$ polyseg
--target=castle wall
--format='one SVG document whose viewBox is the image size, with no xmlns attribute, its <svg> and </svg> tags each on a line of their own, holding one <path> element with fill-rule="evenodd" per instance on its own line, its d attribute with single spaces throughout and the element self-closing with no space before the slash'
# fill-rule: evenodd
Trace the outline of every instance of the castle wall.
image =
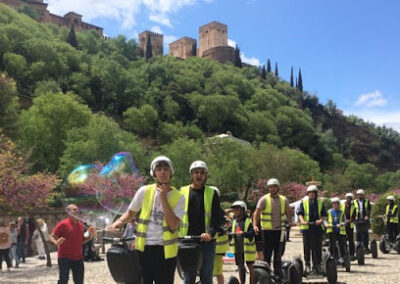
<svg viewBox="0 0 400 284">
<path fill-rule="evenodd" d="M 229 46 L 217 46 L 219 47 L 214 47 L 207 50 L 203 52 L 203 58 L 215 60 L 222 63 L 229 62 L 233 62 L 234 60 L 234 48 L 233 48 Z"/>
<path fill-rule="evenodd" d="M 192 56 L 196 56 L 196 47 L 197 41 L 194 39 L 187 37 L 185 37 L 171 43 L 169 46 L 169 55 L 174 56 L 172 57 L 178 58 L 185 59 Z"/>
</svg>

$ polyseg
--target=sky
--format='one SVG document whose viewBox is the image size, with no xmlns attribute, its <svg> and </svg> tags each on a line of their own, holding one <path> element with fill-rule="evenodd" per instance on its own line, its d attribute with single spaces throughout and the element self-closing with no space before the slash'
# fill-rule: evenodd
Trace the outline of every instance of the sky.
<svg viewBox="0 0 400 284">
<path fill-rule="evenodd" d="M 112 37 L 122 34 L 129 38 L 137 38 L 137 34 L 147 29 L 164 34 L 164 52 L 167 53 L 169 43 L 184 36 L 198 38 L 198 27 L 212 21 L 217 21 L 228 25 L 229 44 L 238 44 L 241 51 L 243 61 L 255 65 L 263 65 L 270 59 L 273 67 L 277 61 L 280 78 L 289 81 L 292 66 L 296 75 L 301 67 L 304 89 L 311 94 L 318 96 L 321 103 L 325 104 L 331 99 L 346 115 L 353 114 L 378 125 L 385 125 L 400 131 L 400 74 L 398 69 L 400 61 L 400 1 L 396 0 L 258 0 L 77 0 L 44 0 L 49 4 L 48 9 L 53 13 L 63 15 L 69 11 L 73 11 L 83 15 L 83 20 L 102 27 L 106 35 Z"/>
</svg>

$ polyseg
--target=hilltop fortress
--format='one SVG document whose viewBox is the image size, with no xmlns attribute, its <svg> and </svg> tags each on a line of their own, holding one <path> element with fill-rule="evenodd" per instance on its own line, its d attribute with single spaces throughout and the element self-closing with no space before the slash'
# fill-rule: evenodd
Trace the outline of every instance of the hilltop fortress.
<svg viewBox="0 0 400 284">
<path fill-rule="evenodd" d="M 181 59 L 185 59 L 192 56 L 196 56 L 204 58 L 216 60 L 222 63 L 227 62 L 233 62 L 234 58 L 234 48 L 228 46 L 228 29 L 227 25 L 214 21 L 200 27 L 199 28 L 199 46 L 197 49 L 197 40 L 189 37 L 184 37 L 169 44 L 169 55 Z M 143 56 L 146 52 L 147 41 L 149 37 L 150 39 L 153 55 L 154 56 L 163 55 L 163 35 L 149 31 L 145 31 L 139 34 L 138 50 L 139 54 Z"/>
<path fill-rule="evenodd" d="M 90 30 L 95 30 L 99 35 L 103 36 L 103 28 L 87 23 L 82 21 L 82 16 L 74 12 L 69 12 L 63 16 L 60 16 L 50 13 L 47 9 L 48 4 L 43 2 L 43 0 L 0 0 L 0 3 L 2 3 L 15 8 L 25 5 L 25 6 L 29 7 L 37 13 L 38 18 L 37 18 L 39 22 L 50 23 L 48 22 L 55 24 L 59 26 L 65 26 L 69 27 L 74 26 L 75 30 L 79 31 Z"/>
</svg>

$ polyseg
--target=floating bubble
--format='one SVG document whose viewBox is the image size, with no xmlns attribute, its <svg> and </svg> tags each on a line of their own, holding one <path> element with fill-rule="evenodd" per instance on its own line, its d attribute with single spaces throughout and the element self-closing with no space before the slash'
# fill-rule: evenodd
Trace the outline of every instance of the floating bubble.
<svg viewBox="0 0 400 284">
<path fill-rule="evenodd" d="M 132 155 L 128 152 L 122 152 L 115 154 L 110 161 L 104 166 L 100 172 L 100 176 L 110 177 L 114 176 L 118 176 L 122 174 L 133 174 L 138 175 L 138 171 L 134 162 Z"/>
<path fill-rule="evenodd" d="M 78 185 L 84 183 L 87 179 L 92 171 L 95 169 L 95 165 L 89 164 L 85 164 L 87 165 L 81 165 L 76 168 L 69 174 L 67 179 L 69 184 L 72 185 Z"/>
</svg>

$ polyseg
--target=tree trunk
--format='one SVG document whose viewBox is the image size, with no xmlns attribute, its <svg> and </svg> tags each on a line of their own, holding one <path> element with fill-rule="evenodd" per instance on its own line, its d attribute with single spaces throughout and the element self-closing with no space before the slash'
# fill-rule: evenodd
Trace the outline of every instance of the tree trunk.
<svg viewBox="0 0 400 284">
<path fill-rule="evenodd" d="M 45 240 L 44 235 L 41 229 L 36 222 L 36 221 L 33 215 L 29 214 L 25 214 L 30 218 L 32 218 L 32 220 L 35 226 L 36 230 L 38 230 L 39 234 L 40 237 L 44 245 L 44 249 L 45 249 L 47 263 L 46 264 L 47 267 L 51 267 L 52 265 L 51 261 L 50 252 L 48 244 L 49 243 Z"/>
</svg>

